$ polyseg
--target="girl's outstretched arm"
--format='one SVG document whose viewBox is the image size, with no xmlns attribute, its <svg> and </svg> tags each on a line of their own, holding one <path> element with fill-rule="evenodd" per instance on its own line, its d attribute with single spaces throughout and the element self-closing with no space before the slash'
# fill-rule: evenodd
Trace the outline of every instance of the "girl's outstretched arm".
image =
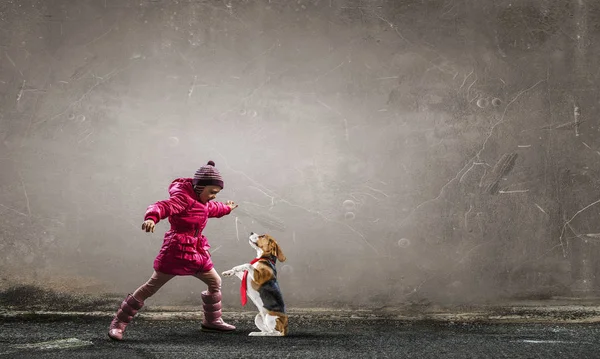
<svg viewBox="0 0 600 359">
<path fill-rule="evenodd" d="M 231 211 L 239 206 L 232 201 L 227 201 L 226 203 L 211 201 L 207 203 L 208 211 L 208 217 L 210 218 L 214 217 L 219 218 L 231 213 Z"/>
<path fill-rule="evenodd" d="M 176 193 L 166 200 L 159 201 L 151 205 L 147 208 L 144 220 L 153 220 L 156 224 L 161 220 L 173 215 L 177 214 L 185 210 L 189 205 L 189 197 L 182 193 Z"/>
</svg>

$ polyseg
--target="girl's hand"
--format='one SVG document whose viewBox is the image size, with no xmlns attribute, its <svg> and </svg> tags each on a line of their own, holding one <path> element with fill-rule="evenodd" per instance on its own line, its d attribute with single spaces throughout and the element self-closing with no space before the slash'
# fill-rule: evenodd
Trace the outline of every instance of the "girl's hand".
<svg viewBox="0 0 600 359">
<path fill-rule="evenodd" d="M 142 225 L 142 230 L 145 230 L 146 232 L 150 232 L 154 233 L 155 226 L 155 222 L 154 221 L 149 219 L 150 220 L 145 220 Z"/>
<path fill-rule="evenodd" d="M 231 210 L 232 210 L 238 207 L 239 206 L 232 201 L 227 201 L 225 204 L 231 208 Z"/>
</svg>

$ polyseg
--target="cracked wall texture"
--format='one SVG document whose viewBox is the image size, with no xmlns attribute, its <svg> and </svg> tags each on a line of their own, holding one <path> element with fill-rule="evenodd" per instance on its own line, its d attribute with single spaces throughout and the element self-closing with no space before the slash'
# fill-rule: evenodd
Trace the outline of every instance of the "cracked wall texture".
<svg viewBox="0 0 600 359">
<path fill-rule="evenodd" d="M 219 199 L 237 201 L 241 206 L 228 217 L 210 221 L 206 231 L 219 272 L 252 259 L 254 254 L 245 241 L 250 231 L 272 233 L 287 254 L 288 262 L 279 264 L 281 284 L 288 306 L 386 306 L 410 303 L 475 303 L 558 296 L 584 296 L 597 291 L 600 146 L 597 113 L 597 40 L 600 33 L 600 4 L 587 0 L 474 1 L 470 0 L 178 1 L 150 0 L 3 0 L 0 4 L 0 269 L 2 286 L 35 282 L 62 291 L 129 293 L 148 278 L 168 222 L 160 223 L 154 235 L 139 230 L 148 204 L 167 197 L 167 186 L 174 177 L 189 176 L 209 159 L 215 160 L 227 184 Z M 152 300 L 162 304 L 197 304 L 203 285 L 191 277 L 171 281 Z M 225 301 L 230 308 L 239 307 L 237 280 L 224 279 Z"/>
</svg>

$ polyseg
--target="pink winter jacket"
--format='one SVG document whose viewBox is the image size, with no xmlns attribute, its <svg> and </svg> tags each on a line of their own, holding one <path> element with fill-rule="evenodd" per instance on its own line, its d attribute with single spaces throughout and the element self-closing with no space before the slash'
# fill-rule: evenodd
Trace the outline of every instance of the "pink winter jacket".
<svg viewBox="0 0 600 359">
<path fill-rule="evenodd" d="M 151 219 L 156 223 L 168 217 L 172 227 L 165 234 L 163 244 L 154 262 L 154 269 L 159 272 L 176 275 L 192 275 L 200 271 L 207 271 L 213 268 L 208 251 L 210 246 L 206 238 L 202 234 L 209 217 L 221 217 L 230 213 L 232 209 L 223 203 L 210 201 L 206 205 L 199 202 L 194 192 L 191 178 L 180 178 L 173 181 L 169 187 L 170 198 L 153 204 L 148 207 L 145 216 L 145 220 Z"/>
</svg>

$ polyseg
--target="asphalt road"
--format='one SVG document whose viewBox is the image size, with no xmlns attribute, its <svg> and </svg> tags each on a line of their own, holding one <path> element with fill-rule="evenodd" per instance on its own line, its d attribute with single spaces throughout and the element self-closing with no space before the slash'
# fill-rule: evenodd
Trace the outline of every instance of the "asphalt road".
<svg viewBox="0 0 600 359">
<path fill-rule="evenodd" d="M 198 320 L 154 320 L 139 318 L 128 328 L 125 342 L 113 342 L 105 334 L 110 318 L 86 318 L 82 317 L 45 320 L 5 319 L 0 322 L 0 358 L 220 358 L 459 358 L 600 358 L 599 329 L 595 324 L 481 324 L 422 322 L 406 322 L 394 320 L 343 319 L 337 320 L 314 318 L 290 318 L 290 335 L 284 338 L 248 337 L 248 333 L 254 329 L 248 319 L 238 319 L 229 321 L 239 327 L 233 334 L 217 334 L 200 332 Z"/>
</svg>

